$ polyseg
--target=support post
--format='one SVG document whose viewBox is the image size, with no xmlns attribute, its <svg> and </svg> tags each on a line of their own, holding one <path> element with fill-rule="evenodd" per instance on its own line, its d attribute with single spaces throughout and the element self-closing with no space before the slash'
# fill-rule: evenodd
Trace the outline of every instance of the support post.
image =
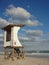
<svg viewBox="0 0 49 65">
<path fill-rule="evenodd" d="M 12 47 L 12 60 L 14 60 L 14 47 Z"/>
<path fill-rule="evenodd" d="M 24 48 L 22 48 L 22 60 L 24 57 Z"/>
<path fill-rule="evenodd" d="M 4 49 L 4 57 L 5 59 L 9 59 L 9 57 L 8 52 L 6 46 Z"/>
</svg>

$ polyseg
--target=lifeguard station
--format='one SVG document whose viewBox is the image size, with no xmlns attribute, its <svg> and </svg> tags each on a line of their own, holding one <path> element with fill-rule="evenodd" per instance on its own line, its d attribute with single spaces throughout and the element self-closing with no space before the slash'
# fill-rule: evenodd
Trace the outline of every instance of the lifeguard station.
<svg viewBox="0 0 49 65">
<path fill-rule="evenodd" d="M 3 57 L 7 58 L 11 57 L 12 59 L 16 56 L 18 58 L 22 57 L 23 59 L 24 57 L 24 52 L 23 48 L 24 48 L 20 42 L 18 38 L 18 32 L 20 28 L 24 26 L 25 25 L 18 24 L 20 25 L 16 24 L 18 25 L 10 24 L 5 27 L 1 29 L 5 30 L 4 31 L 4 51 L 5 49 L 4 53 L 5 51 L 5 56 Z M 8 49 L 11 49 L 11 53 L 8 52 Z M 21 52 L 20 50 L 21 47 Z"/>
</svg>

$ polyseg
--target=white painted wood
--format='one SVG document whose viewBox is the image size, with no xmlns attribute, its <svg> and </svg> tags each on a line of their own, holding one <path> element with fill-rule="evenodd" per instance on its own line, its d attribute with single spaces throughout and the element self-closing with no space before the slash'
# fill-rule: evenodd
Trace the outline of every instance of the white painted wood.
<svg viewBox="0 0 49 65">
<path fill-rule="evenodd" d="M 22 46 L 20 42 L 19 41 L 18 36 L 18 32 L 20 28 L 21 27 L 18 27 L 14 26 L 11 31 L 12 31 L 11 34 L 11 39 L 13 43 L 13 46 Z"/>
<path fill-rule="evenodd" d="M 4 47 L 6 47 L 6 31 L 4 31 Z"/>
<path fill-rule="evenodd" d="M 5 30 L 4 35 L 4 47 L 9 46 L 22 46 L 20 42 L 19 41 L 18 36 L 18 32 L 20 28 L 21 27 L 17 27 L 15 26 L 11 28 L 11 40 L 10 41 L 6 41 L 6 36 L 7 32 Z"/>
<path fill-rule="evenodd" d="M 7 32 L 5 30 L 4 35 L 4 47 L 9 46 L 11 46 L 11 41 L 7 41 L 6 43 L 6 36 Z"/>
</svg>

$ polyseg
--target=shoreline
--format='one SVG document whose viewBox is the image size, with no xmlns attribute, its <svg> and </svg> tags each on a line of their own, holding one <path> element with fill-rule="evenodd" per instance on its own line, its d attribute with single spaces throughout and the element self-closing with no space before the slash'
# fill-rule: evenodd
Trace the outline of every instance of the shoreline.
<svg viewBox="0 0 49 65">
<path fill-rule="evenodd" d="M 27 57 L 38 58 L 49 58 L 49 53 L 25 53 L 26 58 Z M 0 52 L 0 55 L 4 56 L 4 52 Z"/>
</svg>

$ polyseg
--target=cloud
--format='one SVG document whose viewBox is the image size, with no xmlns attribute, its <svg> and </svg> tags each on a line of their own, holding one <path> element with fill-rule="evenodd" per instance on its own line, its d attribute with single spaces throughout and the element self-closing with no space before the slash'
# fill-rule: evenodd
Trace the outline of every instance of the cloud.
<svg viewBox="0 0 49 65">
<path fill-rule="evenodd" d="M 23 29 L 21 30 L 25 32 L 25 34 L 24 35 L 20 35 L 19 38 L 22 43 L 23 41 L 23 44 L 28 44 L 26 43 L 30 44 L 28 43 L 32 44 L 36 44 L 34 43 L 38 44 L 36 43 L 40 44 L 41 43 L 41 39 L 43 35 L 43 31 L 41 30 L 33 30 L 29 29 L 25 30 L 27 29 Z"/>
<path fill-rule="evenodd" d="M 33 30 L 27 29 L 29 30 L 21 29 L 27 33 L 25 34 L 28 34 L 30 36 L 42 36 L 43 35 L 43 31 L 41 30 Z"/>
<path fill-rule="evenodd" d="M 43 33 L 43 31 L 39 30 L 33 30 L 31 31 L 32 30 L 26 32 L 34 35 L 32 36 L 41 36 Z"/>
<path fill-rule="evenodd" d="M 3 37 L 3 34 L 0 34 L 0 37 Z"/>
<path fill-rule="evenodd" d="M 35 47 L 38 46 L 42 46 L 43 45 L 43 41 L 42 43 L 41 40 L 43 35 L 43 31 L 41 30 L 33 30 L 29 29 L 25 30 L 27 29 L 23 29 L 21 30 L 25 32 L 25 34 L 21 36 L 20 34 L 19 38 L 21 43 L 26 47 L 27 46 L 31 46 L 29 47 L 33 46 Z"/>
<path fill-rule="evenodd" d="M 40 40 L 41 43 L 49 43 L 49 33 L 45 34 L 43 34 L 41 39 Z"/>
<path fill-rule="evenodd" d="M 0 19 L 0 28 L 2 28 L 7 25 L 9 24 L 5 19 L 1 18 Z"/>
<path fill-rule="evenodd" d="M 49 43 L 49 38 L 45 38 L 47 39 L 41 39 L 41 42 L 44 43 Z"/>
<path fill-rule="evenodd" d="M 0 38 L 0 41 L 3 41 L 3 38 Z"/>
<path fill-rule="evenodd" d="M 40 42 L 41 40 L 40 41 L 41 37 L 40 38 L 41 33 L 40 35 L 35 34 L 37 35 L 33 35 L 34 33 L 33 34 L 31 30 L 31 34 L 29 30 L 29 34 L 27 31 L 27 34 L 21 35 L 19 37 L 20 42 L 24 43 L 22 44 L 28 44 L 26 43 L 31 44 L 29 43 L 33 44 L 37 42 Z M 23 28 L 23 30 L 24 30 L 24 29 Z M 25 31 L 26 31 L 26 30 L 25 29 Z"/>
<path fill-rule="evenodd" d="M 24 44 L 25 47 L 29 47 L 27 46 L 31 47 L 35 46 L 34 47 L 41 45 L 40 38 L 41 37 L 37 37 L 35 36 L 29 37 L 25 36 L 24 38 L 24 36 L 20 36 L 19 39 L 23 46 Z"/>
<path fill-rule="evenodd" d="M 25 9 L 20 7 L 16 7 L 12 5 L 9 5 L 8 9 L 6 9 L 5 14 L 11 18 L 8 19 L 11 23 L 12 21 L 15 25 L 15 23 L 18 24 L 23 24 L 33 26 L 38 26 L 43 25 L 43 24 L 39 22 L 39 21 L 35 19 L 36 20 L 33 20 L 29 19 L 33 16 L 29 13 L 31 12 L 29 12 Z M 32 19 L 33 19 L 33 18 L 32 17 Z"/>
<path fill-rule="evenodd" d="M 29 37 L 25 36 L 27 37 L 19 36 L 20 41 L 25 42 L 39 42 L 40 41 L 40 37 L 33 36 L 31 37 L 32 36 Z"/>
<path fill-rule="evenodd" d="M 28 20 L 30 19 L 26 20 L 26 25 L 33 26 L 41 26 L 44 25 L 37 20 Z M 25 23 L 24 22 L 24 24 L 25 24 Z"/>
<path fill-rule="evenodd" d="M 24 45 L 24 43 L 29 41 L 30 43 L 31 39 L 25 36 L 19 36 L 20 43 L 21 41 Z"/>
<path fill-rule="evenodd" d="M 9 6 L 9 9 L 6 9 L 6 13 L 7 15 L 11 15 L 16 18 L 19 19 L 25 19 L 25 20 L 29 18 L 30 18 L 30 13 L 23 8 L 19 7 L 17 7 L 17 8 L 13 6 Z"/>
<path fill-rule="evenodd" d="M 49 38 L 49 33 L 45 34 L 42 36 L 48 36 Z"/>
<path fill-rule="evenodd" d="M 3 41 L 4 35 L 0 33 L 0 41 Z"/>
<path fill-rule="evenodd" d="M 25 37 L 21 36 L 23 37 L 20 36 L 19 38 L 22 40 L 29 40 L 29 38 Z"/>
</svg>

